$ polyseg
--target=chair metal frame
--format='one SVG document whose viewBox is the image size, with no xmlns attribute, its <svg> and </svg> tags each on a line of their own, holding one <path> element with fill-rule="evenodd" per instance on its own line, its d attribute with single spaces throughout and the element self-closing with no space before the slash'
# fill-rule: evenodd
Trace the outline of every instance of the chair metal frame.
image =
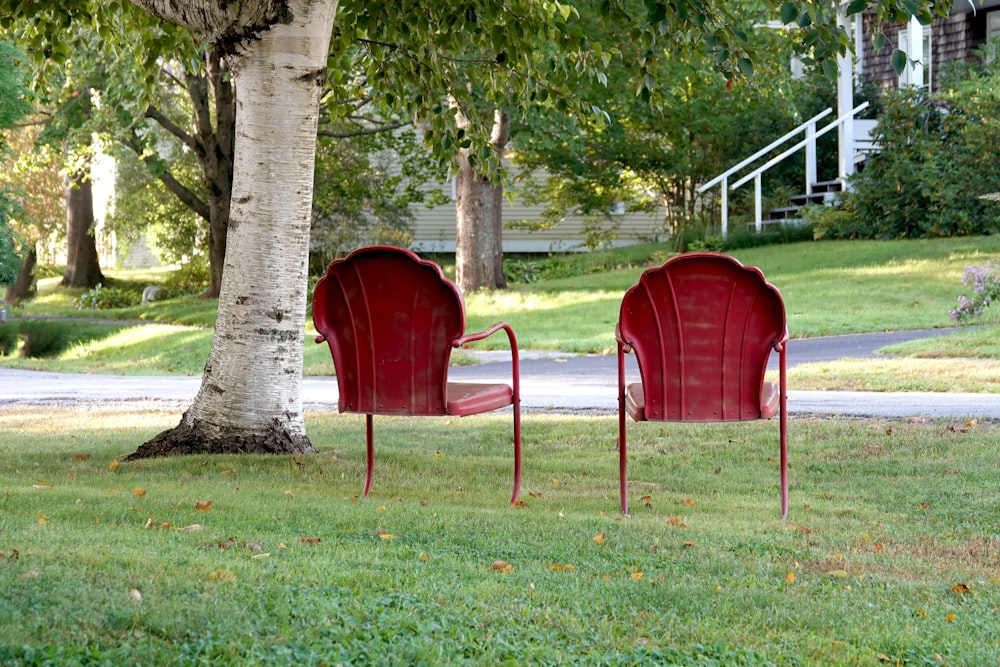
<svg viewBox="0 0 1000 667">
<path fill-rule="evenodd" d="M 510 504 L 517 503 L 521 484 L 520 372 L 518 346 L 513 329 L 503 321 L 479 332 L 465 334 L 465 307 L 458 287 L 445 277 L 439 266 L 402 247 L 379 245 L 358 249 L 344 258 L 333 261 L 313 292 L 313 321 L 317 331 L 316 343 L 329 342 L 338 381 L 338 411 L 366 414 L 366 477 L 363 494 L 366 498 L 371 491 L 374 466 L 373 415 L 440 416 L 465 416 L 513 406 L 514 482 Z M 454 383 L 447 380 L 451 351 L 502 331 L 506 332 L 511 352 L 511 384 Z"/>
<path fill-rule="evenodd" d="M 782 519 L 788 515 L 786 348 L 789 337 L 783 300 L 777 288 L 766 281 L 761 271 L 722 253 L 694 252 L 674 256 L 661 266 L 648 269 L 623 297 L 616 333 L 618 363 L 620 496 L 622 512 L 628 514 L 626 414 L 636 421 L 745 421 L 779 416 L 781 507 Z M 625 355 L 635 352 L 642 382 L 626 384 Z M 779 386 L 763 378 L 771 351 L 779 354 Z"/>
</svg>

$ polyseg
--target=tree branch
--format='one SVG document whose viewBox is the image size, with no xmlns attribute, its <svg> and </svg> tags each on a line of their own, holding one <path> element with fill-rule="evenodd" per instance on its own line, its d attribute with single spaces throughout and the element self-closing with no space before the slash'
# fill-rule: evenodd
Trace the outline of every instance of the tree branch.
<svg viewBox="0 0 1000 667">
<path fill-rule="evenodd" d="M 136 153 L 157 177 L 170 193 L 177 197 L 179 201 L 200 217 L 209 222 L 211 221 L 209 206 L 205 203 L 193 192 L 182 184 L 166 169 L 161 170 L 156 168 L 157 157 L 144 153 L 138 137 L 134 131 L 131 138 L 122 139 L 122 143 Z"/>
</svg>

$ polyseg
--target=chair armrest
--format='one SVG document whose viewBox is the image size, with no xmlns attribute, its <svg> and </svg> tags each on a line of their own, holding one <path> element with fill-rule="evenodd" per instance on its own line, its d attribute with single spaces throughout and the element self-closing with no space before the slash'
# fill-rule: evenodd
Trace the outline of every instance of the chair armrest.
<svg viewBox="0 0 1000 667">
<path fill-rule="evenodd" d="M 519 367 L 519 355 L 518 346 L 515 335 L 512 328 L 506 322 L 499 322 L 480 332 L 467 334 L 455 339 L 452 343 L 453 348 L 459 348 L 470 342 L 481 340 L 501 330 L 506 332 L 509 342 L 512 358 L 512 388 L 515 399 L 515 401 L 519 401 L 520 394 L 519 387 L 520 380 Z"/>
<path fill-rule="evenodd" d="M 632 351 L 632 345 L 622 337 L 621 330 L 621 324 L 620 322 L 616 324 L 615 331 L 615 338 L 619 346 L 620 351 L 624 353 L 628 353 Z"/>
</svg>

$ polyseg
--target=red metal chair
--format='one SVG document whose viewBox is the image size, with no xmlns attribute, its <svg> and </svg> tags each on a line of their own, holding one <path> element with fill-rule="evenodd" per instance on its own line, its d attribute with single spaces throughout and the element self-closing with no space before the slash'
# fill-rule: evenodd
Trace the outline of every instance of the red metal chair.
<svg viewBox="0 0 1000 667">
<path fill-rule="evenodd" d="M 373 415 L 466 416 L 513 405 L 514 453 L 514 486 L 510 504 L 517 503 L 521 481 L 521 451 L 519 358 L 516 338 L 511 327 L 502 321 L 481 332 L 465 335 L 465 308 L 457 286 L 445 278 L 439 266 L 399 247 L 375 246 L 358 249 L 345 258 L 333 261 L 315 287 L 313 298 L 313 321 L 319 334 L 316 343 L 329 342 L 339 387 L 339 412 L 366 413 L 367 467 L 364 496 L 370 493 L 374 463 L 373 446 Z M 508 337 L 512 356 L 512 385 L 452 383 L 447 380 L 451 349 L 492 335 L 503 328 Z"/>
<path fill-rule="evenodd" d="M 778 413 L 780 424 L 781 517 L 788 517 L 786 384 L 786 345 L 788 338 L 784 306 L 780 293 L 756 267 L 746 267 L 732 257 L 716 253 L 688 253 L 675 256 L 661 266 L 648 269 L 623 298 L 616 334 L 618 345 L 620 491 L 622 512 L 628 513 L 627 478 L 626 413 L 636 421 L 682 421 L 705 422 L 768 419 Z M 625 354 L 635 351 L 642 382 L 625 385 Z M 779 353 L 779 386 L 763 380 L 771 350 Z"/>
</svg>

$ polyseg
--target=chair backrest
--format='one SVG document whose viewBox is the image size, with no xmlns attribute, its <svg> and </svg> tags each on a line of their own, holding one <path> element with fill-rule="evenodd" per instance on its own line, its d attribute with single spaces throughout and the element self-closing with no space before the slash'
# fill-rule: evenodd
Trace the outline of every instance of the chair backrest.
<svg viewBox="0 0 1000 667">
<path fill-rule="evenodd" d="M 316 286 L 313 296 L 313 319 L 316 329 L 329 343 L 338 379 L 340 411 L 373 414 L 441 415 L 446 414 L 446 384 L 452 342 L 463 333 L 465 326 L 464 306 L 457 286 L 445 278 L 438 264 L 422 260 L 409 250 L 387 246 L 372 246 L 355 251 L 345 258 L 332 262 Z"/>
<path fill-rule="evenodd" d="M 622 338 L 634 348 L 642 377 L 646 419 L 662 421 L 740 421 L 761 418 L 761 394 L 769 353 L 786 333 L 784 304 L 779 293 L 755 267 L 745 267 L 731 256 L 715 253 L 689 253 L 675 256 L 661 266 L 644 271 L 638 283 L 627 291 L 622 302 L 619 324 Z"/>
</svg>

